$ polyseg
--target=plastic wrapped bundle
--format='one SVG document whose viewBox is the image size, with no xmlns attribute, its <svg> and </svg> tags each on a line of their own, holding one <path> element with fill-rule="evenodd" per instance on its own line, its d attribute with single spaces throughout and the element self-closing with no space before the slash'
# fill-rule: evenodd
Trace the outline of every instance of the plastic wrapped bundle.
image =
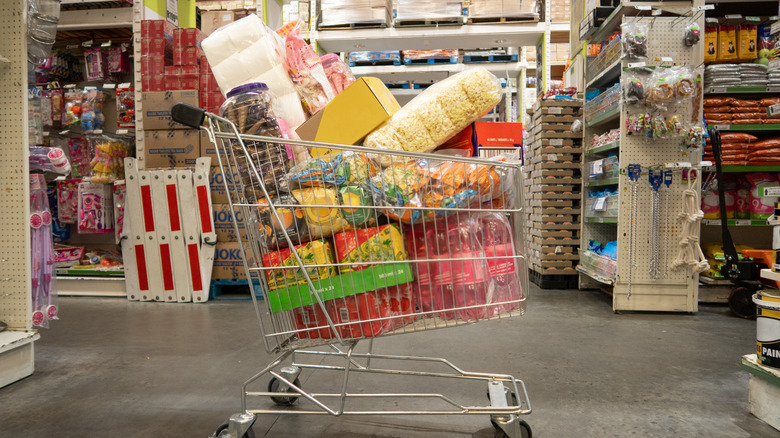
<svg viewBox="0 0 780 438">
<path fill-rule="evenodd" d="M 427 89 L 399 111 L 384 125 L 369 135 L 364 142 L 365 146 L 388 149 L 422 152 L 430 152 L 492 109 L 501 100 L 501 89 L 499 80 L 484 68 L 480 67 L 467 70 L 437 83 Z M 382 165 L 390 164 L 387 157 L 383 157 Z"/>
<path fill-rule="evenodd" d="M 462 2 L 442 0 L 398 0 L 396 14 L 397 18 L 401 20 L 424 20 L 459 17 L 463 15 L 463 6 Z"/>
<path fill-rule="evenodd" d="M 286 38 L 285 45 L 290 75 L 300 96 L 302 102 L 307 111 L 312 115 L 316 113 L 335 97 L 331 84 L 327 77 L 320 58 L 311 46 L 305 41 L 301 35 L 300 27 L 296 27 Z"/>
<path fill-rule="evenodd" d="M 348 66 L 335 54 L 322 55 L 321 59 L 322 65 L 329 80 L 335 94 L 339 94 L 356 80 Z"/>
<path fill-rule="evenodd" d="M 257 82 L 265 83 L 276 96 L 276 117 L 284 119 L 291 128 L 295 128 L 305 121 L 305 115 L 298 94 L 287 72 L 284 45 L 279 35 L 267 28 L 257 15 L 252 14 L 217 30 L 202 42 L 202 47 L 220 88 L 224 94 L 241 85 Z"/>
</svg>

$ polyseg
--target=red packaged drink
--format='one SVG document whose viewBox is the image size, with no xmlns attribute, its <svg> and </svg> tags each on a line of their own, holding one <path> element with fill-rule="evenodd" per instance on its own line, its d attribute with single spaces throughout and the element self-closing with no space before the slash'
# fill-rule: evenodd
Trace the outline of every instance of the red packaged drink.
<svg viewBox="0 0 780 438">
<path fill-rule="evenodd" d="M 372 319 L 386 318 L 390 315 L 388 305 L 378 298 L 375 292 L 367 292 L 355 295 L 328 301 L 326 305 L 329 314 L 342 338 L 374 337 L 392 328 L 389 319 L 368 321 Z M 340 326 L 337 324 L 346 324 Z"/>
<path fill-rule="evenodd" d="M 180 79 L 179 76 L 167 76 L 166 74 L 164 83 L 165 85 L 165 90 L 182 90 L 182 84 Z"/>
<path fill-rule="evenodd" d="M 180 89 L 183 90 L 198 90 L 199 81 L 197 77 L 195 78 L 180 78 Z"/>
<path fill-rule="evenodd" d="M 525 295 L 521 289 L 518 266 L 520 261 L 513 257 L 516 255 L 510 224 L 504 215 L 497 213 L 485 213 L 478 215 L 480 230 L 479 237 L 487 258 L 490 286 L 492 290 L 492 297 L 491 302 L 504 303 L 490 308 L 491 315 L 520 308 L 519 303 L 509 303 L 513 301 L 518 301 Z M 505 256 L 509 258 L 492 258 Z"/>
<path fill-rule="evenodd" d="M 378 227 L 364 228 L 337 234 L 333 236 L 337 260 L 343 265 L 340 269 L 342 273 L 362 270 L 378 265 L 372 262 L 406 261 L 407 257 L 403 237 L 397 225 L 383 225 Z M 376 289 L 376 298 L 380 300 L 382 305 L 388 307 L 392 327 L 397 328 L 407 323 L 414 321 L 413 296 L 411 282 L 405 284 Z"/>
<path fill-rule="evenodd" d="M 196 28 L 179 28 L 173 30 L 173 43 L 175 48 L 195 47 L 199 44 L 200 40 L 199 35 L 198 35 L 200 31 Z"/>
<path fill-rule="evenodd" d="M 419 260 L 432 259 L 434 255 L 433 247 L 429 243 L 434 242 L 436 226 L 443 226 L 443 223 L 427 223 L 417 225 L 407 231 L 407 237 L 406 241 L 408 251 L 412 259 Z M 434 309 L 433 301 L 431 267 L 432 263 L 428 262 L 417 262 L 413 264 L 413 275 L 416 277 L 413 283 L 413 295 L 419 312 L 429 312 L 439 309 Z"/>
<path fill-rule="evenodd" d="M 333 338 L 332 332 L 328 326 L 327 320 L 318 303 L 293 309 L 293 319 L 296 330 L 303 330 L 298 333 L 299 338 L 318 339 L 329 339 Z M 310 328 L 322 327 L 326 325 L 326 328 L 311 330 L 304 330 Z"/>
<path fill-rule="evenodd" d="M 443 259 L 432 264 L 433 304 L 434 308 L 443 310 L 459 308 L 465 308 L 452 312 L 442 312 L 441 316 L 447 319 L 459 318 L 466 320 L 483 319 L 489 316 L 485 306 L 488 302 L 488 268 L 485 259 L 485 252 L 478 239 L 479 225 L 476 220 L 466 217 L 457 222 L 451 220 L 444 230 L 440 229 L 436 232 L 434 259 Z"/>
<path fill-rule="evenodd" d="M 200 68 L 196 65 L 189 65 L 185 66 L 179 66 L 180 71 L 179 74 L 182 78 L 193 79 L 199 79 L 199 74 Z"/>
</svg>

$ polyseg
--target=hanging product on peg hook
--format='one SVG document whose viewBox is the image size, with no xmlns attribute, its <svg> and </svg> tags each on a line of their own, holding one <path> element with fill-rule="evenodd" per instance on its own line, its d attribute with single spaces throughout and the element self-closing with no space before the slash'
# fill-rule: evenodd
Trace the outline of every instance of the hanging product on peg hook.
<svg viewBox="0 0 780 438">
<path fill-rule="evenodd" d="M 664 221 L 663 233 L 664 251 L 663 260 L 664 272 L 663 277 L 668 278 L 668 269 L 670 261 L 670 255 L 669 251 L 671 246 L 669 236 L 671 231 L 670 226 L 670 199 L 672 195 L 671 188 L 673 181 L 673 170 L 665 170 L 663 173 L 663 183 L 666 188 L 661 190 L 664 202 L 664 215 L 663 213 Z"/>
<path fill-rule="evenodd" d="M 629 267 L 628 280 L 627 299 L 630 299 L 632 290 L 633 271 L 636 266 L 636 252 L 635 247 L 637 228 L 636 224 L 638 216 L 638 195 L 639 179 L 641 175 L 641 165 L 637 164 L 629 164 L 627 168 L 627 174 L 629 178 L 631 190 L 630 209 L 629 238 Z"/>
<path fill-rule="evenodd" d="M 660 188 L 662 184 L 663 175 L 663 171 L 650 168 L 648 170 L 648 179 L 651 189 L 651 252 L 649 274 L 652 279 L 658 279 L 660 274 L 660 257 L 661 239 L 660 235 L 661 221 L 661 199 Z"/>
</svg>

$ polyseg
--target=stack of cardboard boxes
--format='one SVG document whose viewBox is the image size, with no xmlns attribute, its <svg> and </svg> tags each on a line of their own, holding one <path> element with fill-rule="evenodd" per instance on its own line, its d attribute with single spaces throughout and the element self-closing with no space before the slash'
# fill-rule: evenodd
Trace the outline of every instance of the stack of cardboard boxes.
<svg viewBox="0 0 780 438">
<path fill-rule="evenodd" d="M 571 18 L 571 8 L 569 0 L 552 0 L 550 4 L 550 14 L 551 12 L 550 20 L 551 22 L 560 23 L 569 23 Z"/>
</svg>

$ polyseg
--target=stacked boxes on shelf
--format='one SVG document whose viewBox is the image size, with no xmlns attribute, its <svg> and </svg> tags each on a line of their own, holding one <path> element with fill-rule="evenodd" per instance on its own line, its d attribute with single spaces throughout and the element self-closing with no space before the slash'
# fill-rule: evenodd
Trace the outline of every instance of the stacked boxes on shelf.
<svg viewBox="0 0 780 438">
<path fill-rule="evenodd" d="M 536 12 L 536 0 L 471 0 L 468 12 L 469 19 L 480 22 L 485 21 L 503 21 L 515 19 L 538 19 Z"/>
<path fill-rule="evenodd" d="M 578 99 L 548 99 L 537 102 L 533 108 L 531 122 L 528 128 L 529 144 L 526 150 L 524 187 L 526 203 L 530 206 L 526 223 L 527 242 L 529 243 L 531 279 L 542 288 L 577 288 L 577 277 L 575 267 L 578 262 L 579 231 L 581 210 L 580 195 L 582 178 L 580 174 L 581 144 L 580 134 L 570 131 L 573 121 L 581 120 L 582 101 Z"/>
<path fill-rule="evenodd" d="M 141 63 L 144 143 L 143 168 L 177 168 L 194 166 L 196 158 L 207 155 L 201 151 L 201 136 L 199 132 L 173 122 L 171 118 L 171 109 L 174 104 L 181 102 L 200 107 L 212 112 L 217 112 L 224 99 L 200 47 L 201 42 L 204 36 L 200 30 L 193 28 L 175 28 L 164 20 L 143 20 L 141 28 L 142 59 Z"/>
<path fill-rule="evenodd" d="M 550 7 L 550 21 L 552 22 L 569 23 L 571 18 L 571 8 L 569 0 L 551 0 Z"/>
<path fill-rule="evenodd" d="M 404 21 L 429 21 L 434 22 L 442 20 L 449 21 L 463 19 L 464 3 L 459 1 L 445 0 L 397 0 L 395 14 L 397 24 Z"/>
<path fill-rule="evenodd" d="M 391 27 L 392 1 L 388 0 L 321 0 L 319 14 L 321 18 L 318 28 L 351 27 Z"/>
</svg>

